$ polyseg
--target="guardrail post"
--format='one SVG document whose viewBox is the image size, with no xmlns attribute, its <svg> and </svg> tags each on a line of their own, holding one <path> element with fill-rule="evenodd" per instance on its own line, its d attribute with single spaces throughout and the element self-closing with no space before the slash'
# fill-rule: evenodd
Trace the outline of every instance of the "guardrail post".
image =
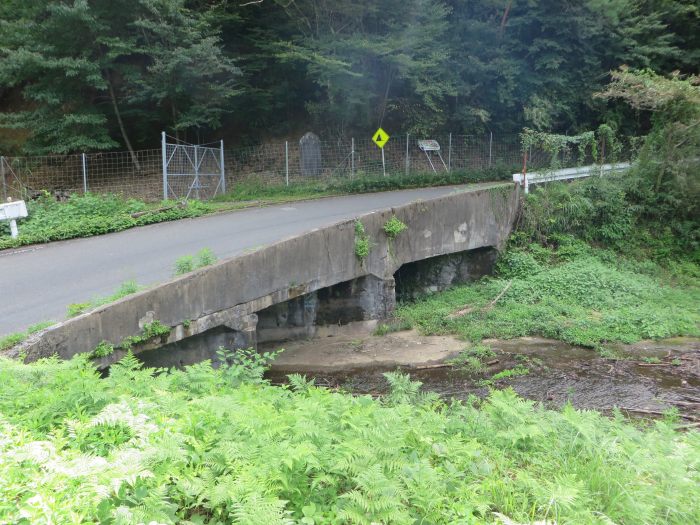
<svg viewBox="0 0 700 525">
<path fill-rule="evenodd" d="M 88 190 L 87 181 L 87 167 L 86 154 L 82 152 L 81 158 L 82 156 L 82 166 L 83 182 L 83 186 L 84 194 L 86 194 Z"/>
</svg>

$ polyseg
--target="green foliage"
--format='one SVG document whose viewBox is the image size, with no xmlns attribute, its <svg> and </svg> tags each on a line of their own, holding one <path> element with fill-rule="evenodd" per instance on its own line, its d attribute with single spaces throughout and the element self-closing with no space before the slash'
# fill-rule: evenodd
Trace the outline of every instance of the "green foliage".
<svg viewBox="0 0 700 525">
<path fill-rule="evenodd" d="M 424 332 L 440 334 L 453 333 L 475 342 L 491 337 L 509 338 L 536 335 L 558 339 L 574 344 L 598 348 L 610 341 L 630 343 L 647 338 L 659 338 L 677 335 L 700 336 L 700 314 L 696 305 L 700 303 L 700 279 L 686 276 L 681 286 L 672 286 L 666 269 L 650 261 L 639 263 L 609 251 L 592 248 L 584 243 L 571 241 L 555 249 L 532 245 L 521 248 L 511 247 L 498 266 L 498 277 L 484 279 L 472 285 L 459 287 L 415 303 L 402 305 L 397 314 Z M 511 286 L 492 308 L 483 310 L 506 286 L 512 280 Z M 449 315 L 467 304 L 474 310 L 454 319 Z"/>
<path fill-rule="evenodd" d="M 660 213 L 655 202 L 659 202 L 646 192 L 643 182 L 635 172 L 622 175 L 595 177 L 573 183 L 551 183 L 545 186 L 535 188 L 528 196 L 523 211 L 516 239 L 519 244 L 534 242 L 553 245 L 569 245 L 573 248 L 570 238 L 574 236 L 586 241 L 612 248 L 627 254 L 683 266 L 687 260 L 700 260 L 700 242 L 697 219 L 680 215 L 669 215 L 668 210 Z M 666 199 L 663 195 L 657 194 L 659 199 Z"/>
<path fill-rule="evenodd" d="M 171 371 L 144 369 L 130 353 L 101 378 L 83 355 L 66 362 L 53 357 L 28 365 L 0 358 L 0 521 L 12 523 L 245 523 L 249 524 L 470 523 L 498 523 L 494 510 L 520 524 L 551 518 L 560 523 L 664 523 L 682 525 L 694 522 L 700 510 L 696 493 L 700 444 L 698 431 L 677 432 L 672 417 L 644 427 L 569 406 L 552 412 L 507 390 L 492 392 L 487 400 L 445 404 L 421 393 L 419 385 L 404 374 L 387 374 L 392 393 L 379 400 L 320 388 L 302 377 L 290 378 L 290 387 L 272 386 L 261 380 L 255 363 L 249 373 L 231 373 L 232 363 L 215 369 L 209 362 Z M 259 359 L 247 353 L 242 361 Z"/>
<path fill-rule="evenodd" d="M 142 336 L 146 339 L 150 339 L 156 337 L 161 337 L 170 333 L 170 327 L 166 326 L 158 320 L 154 320 L 153 322 L 144 324 L 142 331 Z"/>
<path fill-rule="evenodd" d="M 115 148 L 121 143 L 132 151 L 130 135 L 142 136 L 135 127 L 153 122 L 161 128 L 167 125 L 172 130 L 200 129 L 219 125 L 222 113 L 228 112 L 231 99 L 237 92 L 234 85 L 238 71 L 223 50 L 216 31 L 198 9 L 190 10 L 183 0 L 125 0 L 118 3 L 58 2 L 34 3 L 8 10 L 2 20 L 0 35 L 0 88 L 13 89 L 25 99 L 15 110 L 0 115 L 0 126 L 23 130 L 29 136 L 22 149 L 30 154 L 63 153 Z"/>
<path fill-rule="evenodd" d="M 174 274 L 177 276 L 193 271 L 195 268 L 194 257 L 191 255 L 186 255 L 180 257 L 176 259 L 174 267 Z"/>
<path fill-rule="evenodd" d="M 407 226 L 395 216 L 393 216 L 384 224 L 383 229 L 389 239 L 393 240 L 402 232 L 407 229 Z"/>
<path fill-rule="evenodd" d="M 141 289 L 135 281 L 124 281 L 115 293 L 111 295 L 102 297 L 96 297 L 87 302 L 69 304 L 67 311 L 67 316 L 71 318 L 103 305 L 114 302 L 122 298 L 135 293 Z"/>
<path fill-rule="evenodd" d="M 170 201 L 152 205 L 133 199 L 125 199 L 116 195 L 100 194 L 73 195 L 65 202 L 58 203 L 50 194 L 45 193 L 41 198 L 28 202 L 29 217 L 21 221 L 20 234 L 16 239 L 10 238 L 7 224 L 0 224 L 0 249 L 16 247 L 23 245 L 97 235 L 125 230 L 133 227 L 184 218 L 198 217 L 212 210 L 211 205 L 197 201 L 188 201 L 184 206 Z M 162 207 L 169 208 L 163 211 L 146 213 L 137 217 L 131 217 L 134 213 Z"/>
<path fill-rule="evenodd" d="M 359 0 L 351 5 L 339 0 L 325 1 L 321 7 L 313 0 L 264 2 L 264 8 L 231 2 L 186 2 L 182 0 L 123 0 L 119 2 L 22 2 L 6 0 L 0 6 L 0 93 L 3 99 L 2 125 L 18 130 L 1 138 L 27 152 L 67 152 L 127 145 L 127 137 L 135 147 L 149 147 L 164 127 L 195 143 L 224 135 L 259 142 L 261 135 L 286 136 L 309 128 L 359 137 L 381 125 L 425 137 L 443 129 L 461 133 L 516 132 L 524 127 L 573 134 L 608 120 L 616 128 L 634 129 L 645 125 L 621 105 L 590 101 L 590 95 L 604 86 L 610 70 L 624 64 L 669 74 L 673 71 L 696 72 L 700 46 L 700 18 L 694 1 L 639 2 L 634 0 L 603 0 L 463 3 L 455 0 Z"/>
<path fill-rule="evenodd" d="M 42 330 L 54 324 L 53 320 L 52 321 L 42 322 L 32 325 L 24 332 L 16 332 L 0 337 L 0 351 L 10 348 L 26 340 L 29 336 Z"/>
<path fill-rule="evenodd" d="M 505 369 L 493 375 L 490 379 L 482 380 L 480 382 L 481 385 L 487 386 L 491 386 L 496 382 L 500 380 L 527 375 L 529 374 L 529 369 L 519 364 L 515 367 L 510 369 Z"/>
<path fill-rule="evenodd" d="M 354 246 L 354 252 L 357 258 L 363 261 L 368 256 L 372 246 L 371 240 L 367 234 L 363 224 L 357 219 L 354 224 L 355 237 Z"/>
<path fill-rule="evenodd" d="M 456 370 L 468 374 L 476 374 L 484 371 L 486 367 L 484 361 L 495 356 L 495 354 L 489 346 L 484 344 L 476 344 L 465 349 L 457 356 L 448 361 Z"/>
<path fill-rule="evenodd" d="M 106 357 L 114 353 L 115 348 L 112 344 L 107 341 L 101 341 L 95 348 L 92 353 L 92 356 L 97 358 Z"/>
<path fill-rule="evenodd" d="M 154 320 L 153 322 L 144 324 L 140 334 L 133 336 L 129 336 L 121 340 L 118 344 L 114 345 L 106 341 L 100 342 L 96 348 L 90 353 L 90 357 L 97 358 L 106 357 L 112 354 L 116 349 L 130 351 L 136 346 L 153 341 L 154 339 L 158 338 L 162 341 L 170 334 L 171 328 L 165 325 L 158 320 Z"/>
<path fill-rule="evenodd" d="M 190 255 L 182 256 L 175 260 L 174 271 L 176 276 L 182 275 L 203 267 L 213 264 L 217 261 L 217 258 L 213 252 L 208 248 L 203 248 L 194 256 Z"/>
<path fill-rule="evenodd" d="M 612 81 L 599 96 L 609 99 L 621 99 L 636 110 L 646 111 L 651 115 L 652 129 L 645 139 L 634 168 L 637 186 L 633 199 L 642 207 L 646 218 L 671 228 L 674 234 L 683 236 L 686 244 L 692 244 L 692 250 L 700 249 L 699 219 L 700 215 L 700 162 L 696 156 L 700 148 L 700 76 L 694 74 L 684 78 L 676 71 L 668 78 L 647 70 L 637 71 L 623 68 L 612 73 Z"/>
<path fill-rule="evenodd" d="M 598 160 L 598 153 L 596 137 L 594 132 L 588 131 L 578 135 L 565 135 L 543 132 L 525 128 L 521 135 L 521 148 L 523 152 L 527 152 L 532 147 L 540 148 L 551 155 L 550 164 L 549 168 L 554 169 L 559 169 L 562 165 L 561 153 L 566 157 L 570 157 L 573 151 L 577 151 L 576 160 L 579 165 L 583 164 L 586 160 L 588 153 L 594 159 Z"/>
</svg>

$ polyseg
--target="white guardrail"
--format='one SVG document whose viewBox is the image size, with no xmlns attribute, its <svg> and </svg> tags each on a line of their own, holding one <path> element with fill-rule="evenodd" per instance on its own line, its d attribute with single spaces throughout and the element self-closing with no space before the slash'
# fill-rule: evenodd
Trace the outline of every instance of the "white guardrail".
<svg viewBox="0 0 700 525">
<path fill-rule="evenodd" d="M 539 183 L 575 179 L 598 175 L 599 176 L 610 173 L 626 171 L 632 165 L 629 163 L 617 163 L 613 164 L 594 165 L 568 168 L 545 172 L 530 172 L 513 174 L 513 181 L 521 184 L 524 188 L 525 193 L 528 193 L 529 185 Z"/>
</svg>

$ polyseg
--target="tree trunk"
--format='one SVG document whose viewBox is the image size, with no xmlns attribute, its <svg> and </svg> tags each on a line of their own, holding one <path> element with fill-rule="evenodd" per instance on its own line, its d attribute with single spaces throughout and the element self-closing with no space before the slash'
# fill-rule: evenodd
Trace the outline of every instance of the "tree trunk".
<svg viewBox="0 0 700 525">
<path fill-rule="evenodd" d="M 115 115 L 120 129 L 121 134 L 132 159 L 132 161 L 137 171 L 141 171 L 141 167 L 139 163 L 125 128 L 117 102 L 117 101 L 111 78 L 107 70 L 105 73 L 109 90 L 110 97 Z"/>
</svg>

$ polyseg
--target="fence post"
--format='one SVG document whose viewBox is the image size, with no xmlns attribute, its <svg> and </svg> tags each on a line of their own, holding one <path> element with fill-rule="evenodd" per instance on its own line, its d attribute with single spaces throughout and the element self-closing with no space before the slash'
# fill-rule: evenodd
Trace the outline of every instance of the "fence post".
<svg viewBox="0 0 700 525">
<path fill-rule="evenodd" d="M 83 186 L 84 194 L 86 194 L 88 190 L 87 181 L 87 171 L 86 158 L 86 154 L 82 152 L 82 164 L 83 182 Z"/>
<path fill-rule="evenodd" d="M 285 181 L 287 186 L 289 186 L 289 158 L 288 141 L 285 141 Z"/>
<path fill-rule="evenodd" d="M 200 193 L 199 166 L 198 149 L 198 145 L 194 145 L 194 161 L 195 179 L 193 185 L 195 189 L 195 195 L 197 200 L 200 200 Z"/>
<path fill-rule="evenodd" d="M 168 192 L 167 188 L 168 184 L 167 168 L 166 149 L 166 136 L 164 130 L 161 135 L 162 137 L 161 145 L 162 155 L 162 162 L 163 184 L 163 199 L 167 200 L 168 196 Z"/>
<path fill-rule="evenodd" d="M 451 172 L 451 166 L 452 146 L 452 133 L 449 133 L 449 137 L 448 154 L 448 173 Z"/>
<path fill-rule="evenodd" d="M 492 145 L 493 135 L 491 131 L 490 130 L 489 147 L 489 168 L 491 167 L 492 163 Z"/>
<path fill-rule="evenodd" d="M 351 178 L 355 178 L 355 141 L 354 137 L 352 138 L 351 139 Z"/>
<path fill-rule="evenodd" d="M 384 149 L 382 146 L 381 150 L 382 162 L 383 172 L 383 176 L 386 177 L 386 171 L 385 156 Z"/>
<path fill-rule="evenodd" d="M 226 192 L 225 165 L 224 164 L 224 142 L 222 138 L 220 141 L 220 156 L 221 178 L 221 183 L 222 193 L 225 194 Z"/>
<path fill-rule="evenodd" d="M 6 186 L 5 167 L 5 158 L 4 156 L 0 156 L 0 174 L 2 178 L 3 192 L 3 201 L 7 201 L 7 190 Z"/>
<path fill-rule="evenodd" d="M 410 139 L 410 135 L 408 132 L 406 135 L 406 147 L 405 166 L 406 176 L 410 175 L 409 174 L 410 168 L 409 149 Z"/>
</svg>

